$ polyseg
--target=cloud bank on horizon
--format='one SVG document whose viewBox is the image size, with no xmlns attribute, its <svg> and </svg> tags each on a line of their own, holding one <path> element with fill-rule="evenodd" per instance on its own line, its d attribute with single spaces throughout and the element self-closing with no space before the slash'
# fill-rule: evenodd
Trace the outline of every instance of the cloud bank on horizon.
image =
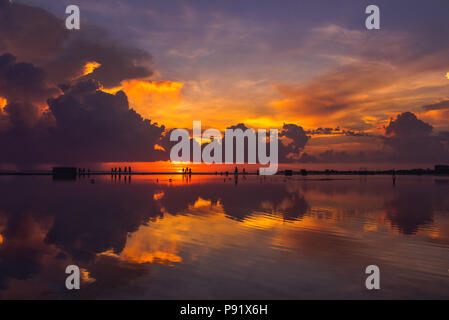
<svg viewBox="0 0 449 320">
<path fill-rule="evenodd" d="M 363 30 L 363 10 L 358 1 L 348 1 L 342 6 L 330 1 L 317 4 L 307 1 L 287 1 L 281 6 L 272 1 L 252 2 L 168 2 L 152 3 L 136 0 L 122 3 L 78 1 L 82 14 L 82 29 L 73 33 L 64 27 L 66 1 L 0 1 L 0 149 L 0 163 L 22 165 L 41 163 L 148 161 L 169 160 L 167 128 L 190 128 L 193 120 L 200 120 L 209 127 L 224 128 L 235 126 L 261 128 L 280 128 L 280 162 L 320 163 L 375 162 L 424 163 L 449 162 L 449 121 L 448 70 L 449 44 L 445 40 L 449 31 L 443 12 L 448 12 L 449 4 L 438 1 L 407 1 L 408 11 L 404 12 L 399 3 L 378 1 L 383 14 L 382 29 L 374 32 Z"/>
</svg>

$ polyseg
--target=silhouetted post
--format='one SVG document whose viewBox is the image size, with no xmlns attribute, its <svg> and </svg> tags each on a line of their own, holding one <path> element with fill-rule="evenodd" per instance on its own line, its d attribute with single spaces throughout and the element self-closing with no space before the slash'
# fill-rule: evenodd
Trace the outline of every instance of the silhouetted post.
<svg viewBox="0 0 449 320">
<path fill-rule="evenodd" d="M 394 169 L 392 175 L 393 182 L 393 186 L 397 185 L 396 184 L 396 174 Z"/>
</svg>

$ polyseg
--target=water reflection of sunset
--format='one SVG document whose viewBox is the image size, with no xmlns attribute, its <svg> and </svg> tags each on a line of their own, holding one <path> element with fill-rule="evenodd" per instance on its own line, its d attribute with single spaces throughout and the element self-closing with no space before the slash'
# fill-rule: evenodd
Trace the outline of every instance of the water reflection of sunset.
<svg viewBox="0 0 449 320">
<path fill-rule="evenodd" d="M 174 175 L 135 176 L 129 181 L 100 177 L 92 185 L 87 178 L 61 184 L 45 178 L 0 179 L 0 183 L 8 183 L 0 209 L 0 231 L 3 241 L 0 248 L 0 261 L 32 260 L 34 267 L 24 275 L 10 271 L 0 276 L 10 289 L 0 289 L 0 297 L 18 296 L 18 289 L 37 287 L 33 292 L 37 295 L 47 291 L 55 275 L 64 274 L 64 265 L 75 264 L 80 265 L 83 286 L 89 291 L 95 288 L 112 288 L 112 279 L 120 279 L 120 287 L 141 283 L 149 297 L 157 297 L 161 292 L 171 297 L 190 294 L 182 289 L 194 286 L 210 290 L 210 283 L 216 281 L 225 293 L 213 293 L 213 297 L 229 297 L 235 286 L 254 297 L 291 296 L 308 296 L 314 292 L 301 290 L 310 280 L 331 296 L 343 294 L 328 291 L 329 282 L 349 296 L 359 296 L 352 282 L 346 287 L 338 280 L 358 272 L 361 266 L 374 261 L 389 269 L 392 284 L 414 290 L 418 285 L 429 293 L 443 295 L 440 287 L 444 286 L 448 260 L 445 252 L 449 244 L 449 225 L 445 185 L 430 178 L 400 177 L 395 188 L 386 177 L 370 177 L 366 179 L 327 176 L 325 181 L 319 177 L 294 178 L 274 177 L 265 179 L 255 176 L 238 179 L 238 183 L 214 176 L 193 176 L 189 179 Z M 14 222 L 17 189 L 30 201 L 24 202 L 21 222 Z M 254 283 L 264 283 L 269 289 L 262 291 L 255 290 Z M 402 291 L 397 292 L 386 286 L 384 293 L 402 296 Z M 396 276 L 405 273 L 405 279 Z M 81 203 L 72 199 L 85 199 Z"/>
</svg>

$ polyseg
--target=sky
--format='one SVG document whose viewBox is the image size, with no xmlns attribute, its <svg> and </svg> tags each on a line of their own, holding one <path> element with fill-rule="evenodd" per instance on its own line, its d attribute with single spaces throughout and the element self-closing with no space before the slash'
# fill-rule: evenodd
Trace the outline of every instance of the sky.
<svg viewBox="0 0 449 320">
<path fill-rule="evenodd" d="M 99 1 L 1 0 L 0 55 L 11 54 L 15 60 L 0 57 L 0 70 L 15 70 L 0 72 L 0 148 L 12 151 L 0 158 L 1 163 L 15 163 L 63 161 L 150 161 L 167 160 L 161 149 L 166 149 L 164 135 L 172 128 L 191 128 L 193 120 L 201 120 L 204 128 L 212 127 L 220 130 L 240 124 L 253 128 L 280 128 L 283 145 L 288 146 L 283 162 L 305 163 L 371 163 L 429 164 L 449 162 L 449 44 L 447 40 L 449 3 L 445 1 L 376 1 L 381 13 L 381 30 L 367 30 L 365 8 L 372 3 L 367 1 L 304 1 L 300 0 L 266 1 L 171 1 L 117 0 Z M 65 7 L 70 4 L 79 5 L 81 12 L 81 31 L 64 30 Z M 127 146 L 123 152 L 116 151 L 108 141 L 117 141 Z M 70 113 L 68 105 L 76 99 L 78 109 Z M 23 146 L 33 149 L 38 144 L 40 150 L 24 151 Z M 117 110 L 107 110 L 106 104 L 114 104 Z M 147 148 L 148 142 L 163 148 Z M 25 80 L 10 74 L 21 74 Z M 54 155 L 54 149 L 65 151 Z M 23 76 L 28 71 L 34 76 Z"/>
</svg>

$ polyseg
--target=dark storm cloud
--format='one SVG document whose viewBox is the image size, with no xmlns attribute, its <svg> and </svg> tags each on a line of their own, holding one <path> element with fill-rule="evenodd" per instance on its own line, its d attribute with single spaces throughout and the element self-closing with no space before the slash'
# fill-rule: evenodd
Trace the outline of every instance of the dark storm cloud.
<svg viewBox="0 0 449 320">
<path fill-rule="evenodd" d="M 313 154 L 306 152 L 303 153 L 298 161 L 306 163 L 346 163 L 381 162 L 392 163 L 396 162 L 400 163 L 413 162 L 433 163 L 449 161 L 449 137 L 447 132 L 443 132 L 435 133 L 431 125 L 417 118 L 416 114 L 409 112 L 404 112 L 391 119 L 389 123 L 385 128 L 385 135 L 370 135 L 361 133 L 357 134 L 353 132 L 345 135 L 354 135 L 360 138 L 371 139 L 376 139 L 380 147 L 376 150 L 358 151 L 337 150 L 329 149 L 319 153 Z"/>
<path fill-rule="evenodd" d="M 74 32 L 67 32 L 63 21 L 42 9 L 0 0 L 0 97 L 6 99 L 7 104 L 0 112 L 0 146 L 3 151 L 0 156 L 0 162 L 6 163 L 25 164 L 58 162 L 107 161 L 150 161 L 162 158 L 161 152 L 154 151 L 154 145 L 164 131 L 164 127 L 158 126 L 143 118 L 129 107 L 126 95 L 122 92 L 113 95 L 100 91 L 101 86 L 110 87 L 118 86 L 122 80 L 148 77 L 153 73 L 149 66 L 151 62 L 151 55 L 139 49 L 125 46 L 113 41 L 103 30 L 85 24 L 82 30 Z M 101 65 L 91 73 L 86 75 L 83 69 L 87 62 L 95 62 Z M 49 108 L 43 108 L 47 103 Z"/>
<path fill-rule="evenodd" d="M 50 129 L 53 147 L 57 150 L 61 150 L 65 152 L 58 152 L 60 156 L 54 154 L 54 159 L 60 160 L 85 161 L 150 161 L 158 159 L 158 152 L 154 150 L 154 145 L 160 137 L 165 128 L 152 123 L 151 120 L 146 120 L 129 107 L 128 101 L 124 92 L 120 91 L 113 95 L 101 91 L 99 83 L 92 80 L 85 80 L 72 87 L 63 88 L 64 94 L 48 101 L 49 108 L 55 118 L 56 126 Z"/>
<path fill-rule="evenodd" d="M 144 119 L 133 110 L 129 108 L 127 97 L 121 90 L 114 95 L 106 93 L 100 90 L 100 84 L 93 80 L 86 80 L 71 86 L 62 86 L 63 94 L 57 97 L 48 100 L 49 109 L 43 115 L 36 124 L 32 125 L 36 110 L 30 103 L 11 103 L 6 106 L 3 116 L 8 118 L 10 124 L 0 135 L 0 148 L 8 152 L 1 152 L 0 162 L 24 164 L 57 162 L 66 163 L 113 161 L 149 161 L 166 159 L 162 151 L 154 151 L 154 145 L 160 138 L 164 128 Z"/>
<path fill-rule="evenodd" d="M 432 126 L 417 118 L 416 115 L 410 112 L 405 112 L 398 115 L 395 119 L 391 119 L 389 124 L 386 128 L 386 133 L 388 136 L 401 137 L 407 138 L 414 137 L 420 138 L 421 137 L 428 137 L 432 132 L 433 128 Z"/>
<path fill-rule="evenodd" d="M 288 162 L 294 162 L 298 160 L 307 143 L 310 139 L 310 136 L 308 136 L 302 127 L 295 124 L 284 124 L 283 127 L 279 133 L 279 163 Z"/>
<path fill-rule="evenodd" d="M 92 27 L 87 27 L 87 31 L 82 30 L 80 34 L 74 36 L 67 42 L 65 50 L 55 59 L 49 62 L 46 67 L 51 77 L 57 83 L 63 82 L 80 76 L 84 79 L 93 79 L 98 80 L 104 87 L 115 87 L 120 85 L 121 81 L 128 79 L 146 78 L 152 75 L 153 71 L 150 68 L 152 58 L 150 54 L 140 49 L 122 46 L 109 39 L 102 31 Z M 102 65 L 89 74 L 83 77 L 80 72 L 87 62 L 96 62 Z"/>
<path fill-rule="evenodd" d="M 103 30 L 85 23 L 81 29 L 76 31 L 68 31 L 63 20 L 40 8 L 21 4 L 11 3 L 7 0 L 0 0 L 0 53 L 9 52 L 16 56 L 19 60 L 37 64 L 47 72 L 50 80 L 55 84 L 69 82 L 81 76 L 84 65 L 88 62 L 94 61 L 102 65 L 86 78 L 98 80 L 106 87 L 118 86 L 122 80 L 148 77 L 154 74 L 150 67 L 151 63 L 151 55 L 141 49 L 125 46 L 110 38 L 109 34 Z"/>
<path fill-rule="evenodd" d="M 40 68 L 36 67 L 32 64 L 28 63 L 16 63 L 16 57 L 10 54 L 4 54 L 0 56 L 0 96 L 4 98 L 8 101 L 17 102 L 30 102 L 43 103 L 48 97 L 58 92 L 56 88 L 51 88 L 46 82 L 46 73 Z"/>
<path fill-rule="evenodd" d="M 2 112 L 0 111 L 2 129 L 5 130 L 5 127 L 17 132 L 17 130 L 27 130 L 35 125 L 39 121 L 40 117 L 39 105 L 43 104 L 48 97 L 56 94 L 58 90 L 49 86 L 46 80 L 46 73 L 41 69 L 29 63 L 16 63 L 16 57 L 10 54 L 0 55 L 0 97 L 7 99 L 7 104 Z"/>
<path fill-rule="evenodd" d="M 385 146 L 391 148 L 394 153 L 393 160 L 433 161 L 434 162 L 443 160 L 448 162 L 449 158 L 449 153 L 447 148 L 440 137 L 433 134 L 433 127 L 416 117 L 416 115 L 410 112 L 406 112 L 398 115 L 395 119 L 391 119 L 389 124 L 385 129 L 387 136 L 384 140 Z"/>
</svg>

